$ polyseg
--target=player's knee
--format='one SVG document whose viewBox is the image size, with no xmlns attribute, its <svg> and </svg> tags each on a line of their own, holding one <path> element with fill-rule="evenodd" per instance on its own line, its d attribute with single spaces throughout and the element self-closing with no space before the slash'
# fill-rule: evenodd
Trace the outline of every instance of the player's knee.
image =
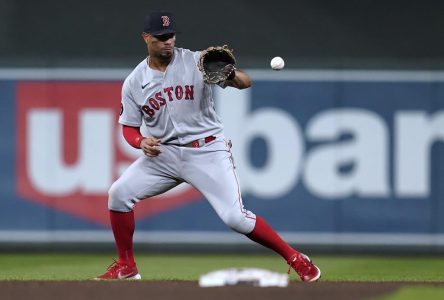
<svg viewBox="0 0 444 300">
<path fill-rule="evenodd" d="M 230 211 L 232 212 L 228 212 L 221 216 L 221 217 L 225 224 L 235 231 L 243 234 L 247 234 L 253 230 L 255 222 L 254 219 L 248 217 L 248 214 L 240 211 L 235 211 L 237 212 Z"/>
<path fill-rule="evenodd" d="M 128 196 L 127 190 L 124 185 L 123 185 L 117 181 L 113 183 L 108 192 L 108 209 L 114 211 L 127 212 L 133 210 L 134 206 L 136 202 Z"/>
</svg>

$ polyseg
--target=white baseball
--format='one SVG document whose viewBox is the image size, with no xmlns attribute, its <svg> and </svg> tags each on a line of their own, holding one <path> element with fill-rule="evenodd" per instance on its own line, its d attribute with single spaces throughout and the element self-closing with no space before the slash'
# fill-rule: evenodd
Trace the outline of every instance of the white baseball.
<svg viewBox="0 0 444 300">
<path fill-rule="evenodd" d="M 277 56 L 272 59 L 270 63 L 272 69 L 275 70 L 279 70 L 283 69 L 285 64 L 283 59 L 281 57 Z"/>
</svg>

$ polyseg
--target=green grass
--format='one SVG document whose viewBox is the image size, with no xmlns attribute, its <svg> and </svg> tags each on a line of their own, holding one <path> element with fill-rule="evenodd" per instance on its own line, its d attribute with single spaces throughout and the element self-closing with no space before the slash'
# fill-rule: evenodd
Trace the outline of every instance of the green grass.
<svg viewBox="0 0 444 300">
<path fill-rule="evenodd" d="M 410 281 L 414 282 L 429 281 L 444 281 L 444 258 L 438 257 L 402 257 L 354 256 L 311 256 L 315 263 L 322 269 L 322 281 Z M 111 264 L 113 256 L 109 254 L 34 254 L 30 253 L 16 254 L 9 254 L 1 253 L 0 258 L 0 280 L 88 280 L 105 271 L 106 267 Z M 139 254 L 137 256 L 138 268 L 144 280 L 197 280 L 200 275 L 217 269 L 237 267 L 250 267 L 263 268 L 283 273 L 287 272 L 287 264 L 277 255 L 208 255 L 169 255 Z M 296 275 L 292 273 L 292 279 L 296 280 Z"/>
<path fill-rule="evenodd" d="M 320 266 L 323 272 L 323 280 L 340 281 L 410 281 L 416 282 L 427 281 L 444 281 L 444 274 L 442 271 L 444 267 L 444 257 L 399 257 L 393 256 L 389 257 L 369 256 L 345 257 L 323 256 L 316 259 L 315 263 Z"/>
<path fill-rule="evenodd" d="M 433 300 L 444 299 L 444 288 L 431 287 L 411 286 L 406 286 L 408 287 L 403 287 L 391 294 L 375 299 L 376 300 L 413 300 L 422 299 Z"/>
</svg>

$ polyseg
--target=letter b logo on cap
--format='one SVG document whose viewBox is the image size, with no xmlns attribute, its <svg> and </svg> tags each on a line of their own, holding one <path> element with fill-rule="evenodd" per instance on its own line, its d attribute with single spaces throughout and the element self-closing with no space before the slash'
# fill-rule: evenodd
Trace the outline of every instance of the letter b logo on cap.
<svg viewBox="0 0 444 300">
<path fill-rule="evenodd" d="M 168 16 L 161 16 L 163 24 L 164 27 L 168 27 L 170 24 L 170 20 Z"/>
</svg>

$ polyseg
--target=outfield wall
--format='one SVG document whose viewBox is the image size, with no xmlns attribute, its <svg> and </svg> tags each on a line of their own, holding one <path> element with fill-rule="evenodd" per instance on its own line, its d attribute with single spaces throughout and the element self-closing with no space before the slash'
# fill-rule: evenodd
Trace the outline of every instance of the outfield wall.
<svg viewBox="0 0 444 300">
<path fill-rule="evenodd" d="M 232 140 L 235 159 L 246 207 L 267 219 L 287 240 L 296 245 L 329 246 L 397 247 L 444 248 L 444 188 L 441 183 L 444 177 L 444 73 L 432 71 L 328 71 L 316 70 L 279 72 L 250 70 L 254 83 L 252 88 L 244 91 L 215 88 L 217 109 L 225 124 L 226 136 Z M 0 242 L 5 244 L 29 245 L 47 243 L 108 244 L 113 240 L 108 224 L 106 204 L 108 187 L 140 153 L 126 144 L 121 135 L 117 121 L 120 105 L 120 89 L 122 81 L 130 70 L 122 69 L 0 69 L 0 167 Z M 189 186 L 184 185 L 163 195 L 140 203 L 136 209 L 137 225 L 136 242 L 149 245 L 252 245 L 247 239 L 229 231 L 198 192 Z"/>
</svg>

